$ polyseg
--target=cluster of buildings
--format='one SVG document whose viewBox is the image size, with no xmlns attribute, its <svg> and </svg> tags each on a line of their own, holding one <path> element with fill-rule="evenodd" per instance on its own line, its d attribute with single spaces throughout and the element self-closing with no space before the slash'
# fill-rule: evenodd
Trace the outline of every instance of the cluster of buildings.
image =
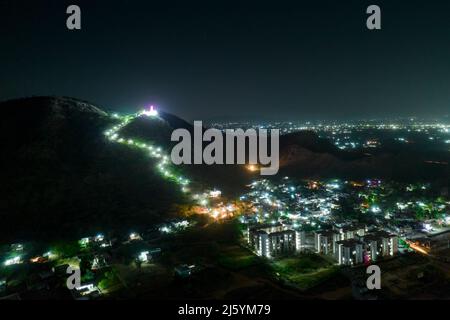
<svg viewBox="0 0 450 320">
<path fill-rule="evenodd" d="M 383 120 L 357 121 L 348 121 L 340 123 L 335 121 L 299 122 L 293 122 L 289 121 L 261 123 L 249 122 L 235 122 L 213 123 L 212 126 L 223 130 L 237 127 L 247 129 L 257 127 L 268 129 L 279 129 L 282 135 L 302 131 L 312 131 L 331 142 L 337 147 L 344 150 L 353 149 L 371 149 L 378 148 L 382 145 L 382 141 L 388 136 L 403 135 L 392 140 L 402 143 L 409 143 L 408 137 L 412 134 L 421 134 L 423 138 L 433 143 L 440 144 L 445 151 L 450 142 L 448 135 L 450 128 L 449 124 L 430 121 L 421 121 L 417 119 L 394 119 L 389 121 Z"/>
<path fill-rule="evenodd" d="M 421 183 L 407 184 L 370 179 L 365 181 L 342 181 L 338 180 L 316 181 L 298 181 L 285 177 L 277 183 L 267 180 L 258 180 L 249 185 L 250 191 L 240 199 L 249 203 L 252 209 L 249 214 L 240 218 L 240 222 L 247 225 L 247 237 L 249 246 L 260 256 L 271 258 L 276 256 L 305 250 L 333 257 L 339 265 L 354 265 L 373 262 L 385 257 L 394 256 L 399 252 L 415 250 L 423 254 L 435 253 L 450 248 L 450 218 L 449 214 L 450 202 L 438 189 L 432 189 L 430 185 Z M 365 226 L 374 226 L 369 229 Z"/>
<path fill-rule="evenodd" d="M 331 230 L 332 235 L 331 246 L 333 255 L 339 265 L 357 265 L 357 264 L 374 262 L 384 257 L 395 256 L 398 252 L 398 236 L 382 230 L 378 230 L 368 233 L 367 234 L 363 228 L 349 228 L 351 229 L 342 231 L 338 230 Z M 320 233 L 316 233 L 316 238 L 320 239 L 324 237 Z M 316 249 L 319 253 L 321 249 L 320 240 Z"/>
<path fill-rule="evenodd" d="M 261 224 L 272 223 L 278 221 L 285 223 L 292 223 L 294 226 L 306 223 L 314 224 L 319 222 L 324 223 L 329 222 L 332 217 L 331 212 L 339 208 L 338 202 L 340 197 L 344 196 L 341 190 L 341 185 L 339 181 L 332 180 L 325 184 L 322 184 L 316 181 L 309 181 L 299 185 L 288 177 L 284 177 L 278 184 L 265 179 L 254 181 L 250 186 L 251 191 L 240 197 L 240 201 L 245 201 L 251 205 L 253 209 L 254 215 L 245 216 L 241 219 L 243 223 L 257 223 Z"/>
<path fill-rule="evenodd" d="M 333 213 L 339 210 L 339 199 L 349 196 L 342 191 L 345 184 L 338 180 L 333 180 L 323 183 L 315 181 L 310 181 L 305 185 L 297 185 L 285 177 L 280 184 L 273 184 L 266 180 L 254 182 L 251 186 L 251 191 L 246 195 L 245 200 L 250 201 L 256 213 L 240 220 L 248 225 L 247 232 L 248 245 L 254 250 L 257 255 L 269 258 L 296 252 L 309 251 L 333 257 L 339 265 L 354 265 L 371 262 L 387 256 L 394 256 L 398 251 L 398 236 L 384 230 L 373 229 L 369 231 L 366 227 L 350 219 L 338 219 Z M 370 189 L 377 187 L 382 183 L 378 180 L 374 181 L 369 180 L 363 185 Z M 369 215 L 375 215 L 374 210 Z"/>
<path fill-rule="evenodd" d="M 325 230 L 307 231 L 298 229 L 296 230 L 288 226 L 279 223 L 271 225 L 257 225 L 249 226 L 247 232 L 248 244 L 254 250 L 257 255 L 268 258 L 272 258 L 280 255 L 284 255 L 297 252 L 309 251 L 334 257 L 338 265 L 355 265 L 372 262 L 384 257 L 395 256 L 398 252 L 398 237 L 385 231 L 379 230 L 368 232 L 365 226 L 352 225 L 342 226 L 335 225 L 330 228 Z"/>
<path fill-rule="evenodd" d="M 110 287 L 114 290 L 122 285 L 122 281 L 115 276 L 114 265 L 119 264 L 127 264 L 134 261 L 139 268 L 148 263 L 156 263 L 157 258 L 161 256 L 162 249 L 151 244 L 145 239 L 154 239 L 151 231 L 141 234 L 134 232 L 127 235 L 112 237 L 100 233 L 96 235 L 79 239 L 78 244 L 72 243 L 62 246 L 56 246 L 50 250 L 47 246 L 39 243 L 14 244 L 1 246 L 0 251 L 1 262 L 0 267 L 0 299 L 26 299 L 49 298 L 85 300 L 97 298 L 107 292 L 111 292 Z M 73 270 L 79 269 L 82 275 L 80 286 L 72 289 L 67 287 L 66 282 L 70 274 L 69 267 Z M 184 221 L 170 221 L 170 226 L 185 227 Z M 46 253 L 41 253 L 42 248 L 47 248 Z M 157 230 L 160 236 L 166 232 Z"/>
<path fill-rule="evenodd" d="M 296 239 L 299 237 L 294 230 L 288 229 L 279 223 L 275 225 L 263 225 L 251 227 L 248 228 L 248 242 L 249 244 L 259 256 L 270 258 L 277 255 L 297 251 L 297 243 Z"/>
</svg>

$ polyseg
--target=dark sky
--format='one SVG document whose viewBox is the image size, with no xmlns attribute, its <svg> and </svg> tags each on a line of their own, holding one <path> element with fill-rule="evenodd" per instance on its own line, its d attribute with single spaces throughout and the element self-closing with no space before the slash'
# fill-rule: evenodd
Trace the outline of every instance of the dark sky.
<svg viewBox="0 0 450 320">
<path fill-rule="evenodd" d="M 315 1 L 211 1 L 95 0 L 84 1 L 74 0 L 0 0 L 0 100 L 33 95 L 66 95 L 88 100 L 101 106 L 117 110 L 135 110 L 139 105 L 152 103 L 168 111 L 191 120 L 206 120 L 221 116 L 286 120 L 363 118 L 412 115 L 440 117 L 450 111 L 450 1 L 425 1 L 405 0 L 375 1 L 353 0 Z M 66 30 L 66 6 L 77 3 L 82 9 L 82 31 Z M 366 30 L 366 9 L 369 4 L 378 4 L 382 10 L 382 31 Z"/>
</svg>

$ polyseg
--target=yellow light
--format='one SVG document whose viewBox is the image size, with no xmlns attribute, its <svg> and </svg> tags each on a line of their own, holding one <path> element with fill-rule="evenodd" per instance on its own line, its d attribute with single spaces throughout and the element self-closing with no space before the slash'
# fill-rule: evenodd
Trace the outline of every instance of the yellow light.
<svg viewBox="0 0 450 320">
<path fill-rule="evenodd" d="M 216 219 L 217 219 L 219 215 L 219 211 L 217 210 L 213 210 L 211 215 Z"/>
</svg>

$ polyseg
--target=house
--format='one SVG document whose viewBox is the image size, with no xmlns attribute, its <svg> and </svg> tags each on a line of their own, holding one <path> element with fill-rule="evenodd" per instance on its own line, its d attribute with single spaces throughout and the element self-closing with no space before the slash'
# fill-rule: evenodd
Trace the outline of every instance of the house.
<svg viewBox="0 0 450 320">
<path fill-rule="evenodd" d="M 174 272 L 175 270 L 175 275 L 181 278 L 186 278 L 190 276 L 191 276 L 192 272 L 195 267 L 195 265 L 192 265 L 190 266 L 186 264 L 183 264 L 176 267 L 175 266 Z"/>
</svg>

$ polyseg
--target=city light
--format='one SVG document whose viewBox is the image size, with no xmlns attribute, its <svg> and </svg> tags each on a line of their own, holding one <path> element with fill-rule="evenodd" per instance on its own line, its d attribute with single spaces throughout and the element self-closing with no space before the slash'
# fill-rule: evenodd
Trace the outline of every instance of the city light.
<svg viewBox="0 0 450 320">
<path fill-rule="evenodd" d="M 209 197 L 212 198 L 216 198 L 221 196 L 221 191 L 219 190 L 213 190 L 209 192 Z"/>
<path fill-rule="evenodd" d="M 45 258 L 49 258 L 47 259 L 51 260 L 55 259 L 59 256 L 51 251 L 49 251 L 43 254 L 44 259 Z"/>
<path fill-rule="evenodd" d="M 90 239 L 87 237 L 83 238 L 79 241 L 79 243 L 81 247 L 85 247 L 90 243 Z"/>
<path fill-rule="evenodd" d="M 138 257 L 139 261 L 142 262 L 148 262 L 149 258 L 148 260 L 149 251 L 144 251 L 140 253 Z"/>
<path fill-rule="evenodd" d="M 129 235 L 129 240 L 131 241 L 142 240 L 141 236 L 137 233 L 134 233 L 134 232 Z"/>
<path fill-rule="evenodd" d="M 381 211 L 380 207 L 379 207 L 375 205 L 371 207 L 371 211 L 374 213 L 380 213 Z"/>
<path fill-rule="evenodd" d="M 5 266 L 9 266 L 19 264 L 21 263 L 21 258 L 20 256 L 16 256 L 16 257 L 8 259 L 4 262 L 4 264 Z"/>
</svg>

